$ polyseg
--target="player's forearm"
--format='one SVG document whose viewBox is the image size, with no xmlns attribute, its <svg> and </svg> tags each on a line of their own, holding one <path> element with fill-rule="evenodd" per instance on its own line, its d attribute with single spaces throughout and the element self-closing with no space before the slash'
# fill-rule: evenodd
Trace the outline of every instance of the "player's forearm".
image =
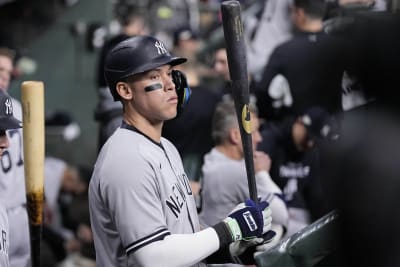
<svg viewBox="0 0 400 267">
<path fill-rule="evenodd" d="M 219 238 L 216 232 L 213 228 L 210 227 L 193 234 L 175 234 L 167 236 L 164 240 L 160 241 L 154 242 L 144 247 L 129 255 L 129 261 L 140 266 L 190 266 L 201 261 L 219 249 L 220 243 Z"/>
</svg>

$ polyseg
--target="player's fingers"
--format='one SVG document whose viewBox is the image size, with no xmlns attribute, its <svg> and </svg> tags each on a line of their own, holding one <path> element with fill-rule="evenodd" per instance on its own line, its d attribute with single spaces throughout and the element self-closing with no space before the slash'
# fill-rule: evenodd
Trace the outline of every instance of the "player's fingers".
<svg viewBox="0 0 400 267">
<path fill-rule="evenodd" d="M 269 208 L 271 207 L 266 207 L 268 208 L 265 208 L 262 212 L 264 218 L 269 217 L 271 217 L 272 213 L 271 209 Z"/>
<path fill-rule="evenodd" d="M 269 217 L 265 219 L 264 218 L 263 233 L 265 233 L 271 230 L 272 224 L 272 219 L 273 218 Z"/>
<path fill-rule="evenodd" d="M 263 228 L 263 233 L 267 232 L 267 231 L 271 230 L 272 225 L 270 219 L 268 222 L 264 223 Z"/>
</svg>

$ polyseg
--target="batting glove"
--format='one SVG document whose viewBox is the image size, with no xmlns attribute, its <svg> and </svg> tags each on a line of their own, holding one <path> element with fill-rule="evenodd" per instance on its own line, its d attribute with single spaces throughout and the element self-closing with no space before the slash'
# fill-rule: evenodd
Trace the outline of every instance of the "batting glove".
<svg viewBox="0 0 400 267">
<path fill-rule="evenodd" d="M 285 232 L 285 229 L 280 225 L 274 225 L 273 223 L 272 228 L 272 229 L 270 232 L 272 231 L 276 233 L 272 238 L 264 238 L 263 242 L 257 245 L 256 248 L 256 253 L 264 252 L 276 246 L 281 240 Z"/>
<path fill-rule="evenodd" d="M 270 244 L 277 236 L 275 232 L 271 230 L 267 231 L 269 232 L 264 233 L 262 237 L 258 238 L 254 238 L 249 240 L 243 240 L 234 242 L 229 245 L 229 250 L 233 263 L 247 265 L 252 265 L 256 263 L 254 258 L 255 252 L 258 252 L 260 247 L 266 244 Z"/>
<path fill-rule="evenodd" d="M 230 232 L 232 237 L 232 241 L 247 240 L 262 236 L 262 234 L 270 230 L 272 218 L 271 217 L 271 211 L 267 202 L 263 201 L 258 204 L 251 200 L 246 200 L 245 202 L 238 205 L 228 216 L 224 221 L 226 224 Z"/>
</svg>

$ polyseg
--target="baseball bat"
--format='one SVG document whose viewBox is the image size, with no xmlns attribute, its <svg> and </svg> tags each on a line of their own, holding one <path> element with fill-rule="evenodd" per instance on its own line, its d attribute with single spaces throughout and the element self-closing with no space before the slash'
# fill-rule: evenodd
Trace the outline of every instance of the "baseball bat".
<svg viewBox="0 0 400 267">
<path fill-rule="evenodd" d="M 27 207 L 29 222 L 32 267 L 40 267 L 40 262 L 41 238 L 42 234 L 43 207 L 44 195 L 44 158 L 45 154 L 44 149 L 44 86 L 43 82 L 37 81 L 24 81 L 21 86 L 21 96 L 23 112 L 23 136 L 24 158 L 25 183 L 26 189 Z"/>
<path fill-rule="evenodd" d="M 239 1 L 222 1 L 221 8 L 223 29 L 227 52 L 228 63 L 231 82 L 232 95 L 234 100 L 236 112 L 239 124 L 242 142 L 249 189 L 249 194 L 251 199 L 256 202 L 258 201 L 253 158 L 253 153 L 251 131 L 251 124 L 249 108 L 249 87 L 247 67 L 245 46 L 243 32 L 243 27 L 241 17 L 241 9 Z"/>
</svg>

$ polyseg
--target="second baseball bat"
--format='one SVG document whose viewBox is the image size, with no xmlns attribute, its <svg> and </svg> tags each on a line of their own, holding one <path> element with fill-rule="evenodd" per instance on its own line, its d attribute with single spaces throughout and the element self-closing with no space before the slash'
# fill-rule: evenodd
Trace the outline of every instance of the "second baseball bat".
<svg viewBox="0 0 400 267">
<path fill-rule="evenodd" d="M 248 181 L 250 198 L 257 203 L 257 189 L 255 179 L 255 175 L 253 157 L 252 139 L 251 134 L 251 124 L 249 108 L 249 88 L 247 67 L 245 46 L 243 34 L 243 27 L 241 17 L 241 9 L 239 1 L 224 1 L 221 5 L 222 21 L 227 53 L 230 77 L 231 77 L 231 87 L 238 119 L 242 141 Z"/>
<path fill-rule="evenodd" d="M 21 96 L 23 111 L 23 133 L 24 155 L 24 163 L 27 203 L 27 207 L 29 220 L 31 248 L 31 257 L 32 267 L 41 267 L 40 260 L 41 237 L 42 229 L 44 191 L 44 105 L 44 86 L 42 82 L 34 81 L 24 81 L 21 87 Z"/>
</svg>

